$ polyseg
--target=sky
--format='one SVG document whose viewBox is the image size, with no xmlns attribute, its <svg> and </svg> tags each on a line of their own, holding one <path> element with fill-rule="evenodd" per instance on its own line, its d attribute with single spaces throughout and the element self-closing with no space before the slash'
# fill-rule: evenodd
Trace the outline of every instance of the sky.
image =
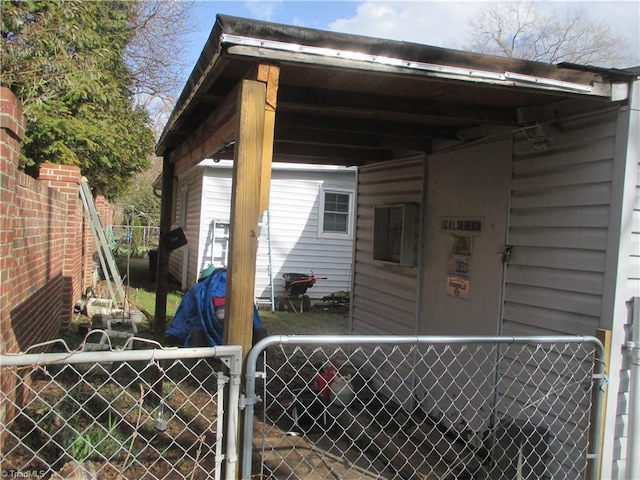
<svg viewBox="0 0 640 480">
<path fill-rule="evenodd" d="M 419 0 L 410 1 L 396 0 L 357 1 L 265 0 L 229 0 L 225 1 L 209 0 L 199 0 L 194 4 L 194 29 L 189 38 L 190 64 L 194 65 L 209 35 L 217 13 L 273 22 L 345 33 L 357 34 L 451 48 L 461 48 L 466 39 L 463 34 L 467 29 L 468 19 L 485 5 L 485 1 Z M 583 0 L 579 3 L 586 8 L 593 19 L 602 19 L 612 26 L 617 33 L 626 40 L 630 60 L 627 65 L 614 65 L 620 67 L 640 65 L 640 0 Z M 544 6 L 562 8 L 574 0 L 561 1 L 537 0 Z"/>
</svg>

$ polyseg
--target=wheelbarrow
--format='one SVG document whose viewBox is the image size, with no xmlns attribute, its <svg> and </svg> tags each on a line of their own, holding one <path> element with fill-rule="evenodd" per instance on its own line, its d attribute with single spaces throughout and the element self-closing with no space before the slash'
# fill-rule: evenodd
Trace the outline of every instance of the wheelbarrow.
<svg viewBox="0 0 640 480">
<path fill-rule="evenodd" d="M 318 279 L 326 279 L 326 277 L 315 277 L 312 272 L 311 275 L 296 273 L 283 273 L 284 295 L 278 295 L 275 299 L 275 310 L 282 311 L 289 309 L 297 313 L 301 313 L 310 310 L 311 304 L 310 298 L 305 292 L 314 285 Z"/>
</svg>

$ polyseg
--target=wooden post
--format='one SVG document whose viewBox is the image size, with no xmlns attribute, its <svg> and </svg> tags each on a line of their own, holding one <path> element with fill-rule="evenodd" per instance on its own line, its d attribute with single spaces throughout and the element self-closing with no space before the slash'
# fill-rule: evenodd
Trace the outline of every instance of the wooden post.
<svg viewBox="0 0 640 480">
<path fill-rule="evenodd" d="M 162 186 L 160 220 L 160 238 L 158 252 L 158 262 L 156 272 L 156 296 L 154 322 L 153 325 L 155 338 L 162 346 L 164 343 L 164 335 L 166 328 L 166 303 L 168 291 L 168 257 L 169 253 L 163 240 L 163 236 L 170 231 L 174 191 L 173 184 L 173 178 L 174 166 L 170 158 L 170 151 L 163 156 Z"/>
<path fill-rule="evenodd" d="M 236 138 L 233 171 L 230 228 L 229 261 L 227 273 L 227 287 L 224 328 L 224 343 L 228 345 L 240 345 L 243 349 L 243 363 L 252 345 L 255 272 L 258 238 L 258 224 L 262 167 L 262 155 L 264 136 L 266 87 L 264 83 L 243 79 L 238 96 Z"/>
<path fill-rule="evenodd" d="M 173 184 L 174 174 L 174 167 L 170 157 L 170 152 L 166 152 L 163 157 L 162 186 L 160 217 L 160 234 L 156 273 L 156 290 L 155 311 L 153 324 L 154 336 L 157 342 L 164 346 L 166 325 L 166 305 L 168 290 L 168 260 L 169 252 L 163 239 L 165 234 L 170 231 L 174 192 Z M 157 405 L 163 395 L 163 377 L 161 368 L 154 368 L 152 375 L 154 379 L 150 390 L 146 395 L 147 400 L 153 405 Z"/>
<path fill-rule="evenodd" d="M 604 391 L 600 392 L 592 391 L 592 405 L 598 395 L 601 396 L 602 406 L 600 418 L 596 418 L 593 406 L 590 412 L 590 419 L 589 442 L 593 446 L 597 441 L 599 446 L 598 455 L 597 461 L 588 462 L 585 474 L 585 479 L 593 478 L 593 471 L 599 472 L 595 478 L 599 478 L 601 467 L 601 462 L 604 434 L 604 425 L 606 413 L 606 384 L 604 384 Z M 596 361 L 603 362 L 605 366 L 604 371 L 605 376 L 609 377 L 609 368 L 611 352 L 611 331 L 604 329 L 597 329 L 595 337 L 602 343 L 604 350 L 604 358 L 596 358 Z M 595 422 L 599 422 L 600 428 L 600 438 L 595 438 L 594 435 L 595 432 L 594 427 Z"/>
<path fill-rule="evenodd" d="M 252 346 L 255 275 L 258 238 L 258 218 L 260 214 L 260 194 L 262 170 L 266 88 L 264 83 L 243 79 L 238 94 L 236 115 L 237 121 L 236 128 L 232 188 L 229 243 L 224 330 L 224 344 L 229 345 L 240 345 L 242 349 L 244 367 L 247 355 Z M 237 445 L 241 445 L 245 442 L 242 435 L 244 418 L 241 416 L 237 432 Z M 240 479 L 242 466 L 240 461 L 237 465 L 236 478 Z"/>
<path fill-rule="evenodd" d="M 267 64 L 260 64 L 257 71 L 256 80 L 266 84 L 266 101 L 264 114 L 265 118 L 263 150 L 260 204 L 260 212 L 261 214 L 269 207 L 270 187 L 273 153 L 277 97 L 277 93 L 279 84 L 279 66 Z"/>
</svg>

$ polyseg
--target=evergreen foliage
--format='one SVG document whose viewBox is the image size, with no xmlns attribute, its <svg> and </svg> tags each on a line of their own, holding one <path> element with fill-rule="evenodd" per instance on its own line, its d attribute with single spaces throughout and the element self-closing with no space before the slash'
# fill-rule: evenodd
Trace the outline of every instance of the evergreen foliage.
<svg viewBox="0 0 640 480">
<path fill-rule="evenodd" d="M 147 112 L 136 104 L 133 94 L 134 79 L 125 60 L 125 51 L 133 36 L 131 21 L 136 3 L 125 0 L 93 1 L 63 0 L 0 0 L 2 7 L 2 85 L 8 87 L 22 100 L 27 124 L 20 161 L 27 172 L 36 173 L 39 165 L 45 162 L 79 166 L 96 192 L 113 199 L 125 189 L 131 176 L 149 167 L 148 156 L 152 153 L 154 140 Z"/>
</svg>

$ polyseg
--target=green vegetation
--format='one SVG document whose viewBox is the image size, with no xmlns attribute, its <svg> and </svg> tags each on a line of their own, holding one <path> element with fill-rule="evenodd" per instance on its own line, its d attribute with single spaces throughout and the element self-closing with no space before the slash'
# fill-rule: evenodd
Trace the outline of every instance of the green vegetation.
<svg viewBox="0 0 640 480">
<path fill-rule="evenodd" d="M 108 422 L 108 426 L 105 427 L 98 423 L 94 423 L 82 433 L 78 433 L 81 429 L 77 427 L 66 437 L 70 439 L 71 443 L 66 449 L 70 456 L 79 462 L 83 462 L 88 459 L 97 460 L 101 457 L 110 458 L 118 452 L 128 437 L 120 434 L 116 431 L 117 422 L 109 412 Z"/>
<path fill-rule="evenodd" d="M 269 334 L 288 335 L 312 335 L 316 334 L 323 335 L 339 335 L 348 333 L 348 315 L 347 311 L 339 313 L 331 311 L 325 311 L 319 306 L 311 309 L 311 311 L 298 314 L 293 312 L 272 312 L 268 310 L 260 310 L 260 316 Z"/>
<path fill-rule="evenodd" d="M 21 162 L 24 170 L 36 176 L 39 165 L 45 162 L 79 166 L 97 193 L 113 198 L 125 189 L 131 176 L 149 167 L 148 157 L 153 151 L 154 140 L 147 111 L 134 100 L 134 81 L 131 68 L 125 61 L 126 49 L 133 37 L 130 21 L 137 2 L 114 0 L 107 2 L 73 2 L 61 0 L 17 1 L 2 0 L 2 85 L 8 87 L 22 100 L 27 124 L 21 154 Z"/>
<path fill-rule="evenodd" d="M 151 277 L 149 259 L 147 258 L 129 258 L 125 255 L 115 257 L 119 272 L 124 279 L 125 286 L 128 286 L 129 296 L 129 300 L 138 308 L 153 316 L 155 315 L 156 288 L 156 281 Z M 182 298 L 182 294 L 178 292 L 176 285 L 167 295 L 167 316 L 173 318 Z M 127 281 L 127 271 L 129 276 Z"/>
<path fill-rule="evenodd" d="M 152 315 L 155 315 L 155 303 L 156 299 L 155 288 L 151 291 L 144 288 L 138 288 L 131 292 L 130 297 L 131 302 L 137 307 L 147 312 Z M 174 292 L 169 292 L 167 298 L 167 317 L 173 317 L 182 298 L 181 294 Z"/>
</svg>

